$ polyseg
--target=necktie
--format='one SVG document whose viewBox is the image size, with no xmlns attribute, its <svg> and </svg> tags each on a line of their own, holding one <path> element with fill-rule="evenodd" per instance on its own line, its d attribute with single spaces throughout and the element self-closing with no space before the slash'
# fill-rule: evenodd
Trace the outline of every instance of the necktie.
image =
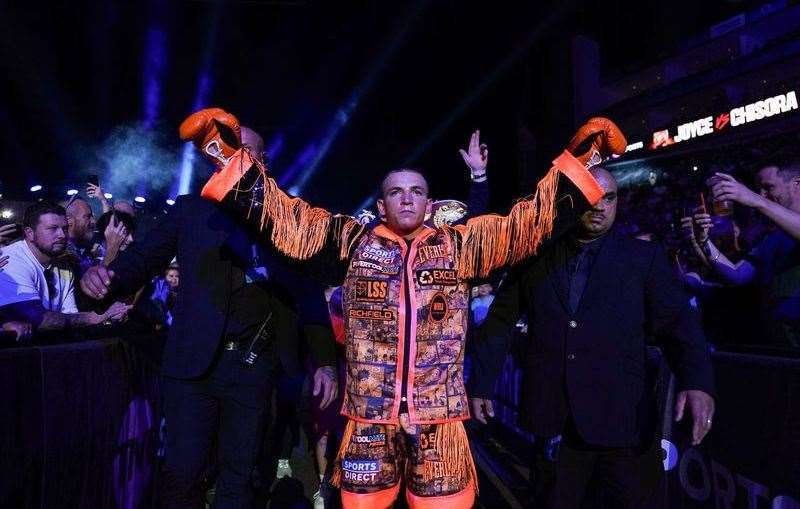
<svg viewBox="0 0 800 509">
<path fill-rule="evenodd" d="M 588 279 L 589 270 L 588 269 L 588 248 L 583 248 L 569 260 L 568 267 L 570 279 L 568 301 L 571 313 L 575 313 L 577 309 Z"/>
</svg>

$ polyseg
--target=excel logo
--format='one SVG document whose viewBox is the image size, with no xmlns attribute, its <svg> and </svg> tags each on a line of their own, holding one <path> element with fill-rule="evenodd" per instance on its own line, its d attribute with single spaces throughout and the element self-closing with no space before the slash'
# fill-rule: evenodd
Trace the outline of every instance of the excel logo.
<svg viewBox="0 0 800 509">
<path fill-rule="evenodd" d="M 416 270 L 417 281 L 420 286 L 440 285 L 451 286 L 458 284 L 457 271 L 454 269 L 422 269 L 417 271 Z"/>
</svg>

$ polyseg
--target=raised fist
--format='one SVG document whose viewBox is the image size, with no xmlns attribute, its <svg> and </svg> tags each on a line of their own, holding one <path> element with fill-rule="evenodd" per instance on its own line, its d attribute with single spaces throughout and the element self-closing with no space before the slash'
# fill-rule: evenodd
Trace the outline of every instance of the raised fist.
<svg viewBox="0 0 800 509">
<path fill-rule="evenodd" d="M 618 126 L 608 119 L 603 117 L 595 117 L 588 120 L 584 125 L 579 128 L 568 145 L 566 149 L 587 168 L 599 164 L 613 154 L 618 155 L 625 153 L 627 146 L 626 138 Z"/>
<path fill-rule="evenodd" d="M 220 108 L 207 108 L 193 113 L 183 121 L 179 129 L 180 138 L 185 141 L 192 141 L 201 153 L 219 168 L 226 166 L 231 157 L 241 146 L 241 130 L 238 118 Z"/>
</svg>

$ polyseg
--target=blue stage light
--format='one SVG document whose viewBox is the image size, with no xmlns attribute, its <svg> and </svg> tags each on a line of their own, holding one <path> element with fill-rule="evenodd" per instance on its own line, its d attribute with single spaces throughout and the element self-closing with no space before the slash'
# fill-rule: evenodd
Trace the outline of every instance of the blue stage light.
<svg viewBox="0 0 800 509">
<path fill-rule="evenodd" d="M 145 59 L 143 69 L 144 73 L 144 125 L 146 129 L 152 128 L 158 118 L 160 105 L 162 78 L 166 68 L 166 34 L 159 26 L 151 26 L 147 32 L 146 41 Z"/>
<path fill-rule="evenodd" d="M 341 131 L 345 127 L 356 110 L 361 100 L 374 86 L 378 78 L 397 51 L 406 40 L 410 31 L 415 27 L 417 20 L 421 18 L 422 14 L 427 6 L 426 2 L 418 2 L 403 19 L 398 19 L 394 26 L 394 31 L 381 51 L 378 57 L 373 60 L 359 83 L 344 103 L 335 113 L 324 136 L 319 143 L 319 148 L 313 159 L 303 170 L 299 178 L 294 184 L 300 194 L 308 181 L 315 173 Z"/>
</svg>

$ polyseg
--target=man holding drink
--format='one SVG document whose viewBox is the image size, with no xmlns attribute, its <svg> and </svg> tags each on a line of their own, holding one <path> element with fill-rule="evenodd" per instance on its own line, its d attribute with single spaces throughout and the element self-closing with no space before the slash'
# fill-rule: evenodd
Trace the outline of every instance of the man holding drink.
<svg viewBox="0 0 800 509">
<path fill-rule="evenodd" d="M 709 182 L 715 204 L 721 204 L 718 214 L 726 210 L 725 202 L 733 202 L 759 210 L 779 227 L 767 234 L 751 251 L 748 256 L 736 263 L 731 262 L 709 238 L 708 233 L 712 225 L 711 215 L 702 212 L 694 215 L 693 220 L 696 238 L 710 266 L 722 280 L 734 285 L 741 285 L 756 281 L 760 293 L 761 309 L 770 343 L 779 346 L 800 347 L 800 244 L 797 240 L 800 236 L 800 162 L 795 161 L 782 164 L 765 164 L 758 170 L 756 180 L 760 194 L 749 189 L 731 176 L 723 173 L 717 173 Z"/>
</svg>

